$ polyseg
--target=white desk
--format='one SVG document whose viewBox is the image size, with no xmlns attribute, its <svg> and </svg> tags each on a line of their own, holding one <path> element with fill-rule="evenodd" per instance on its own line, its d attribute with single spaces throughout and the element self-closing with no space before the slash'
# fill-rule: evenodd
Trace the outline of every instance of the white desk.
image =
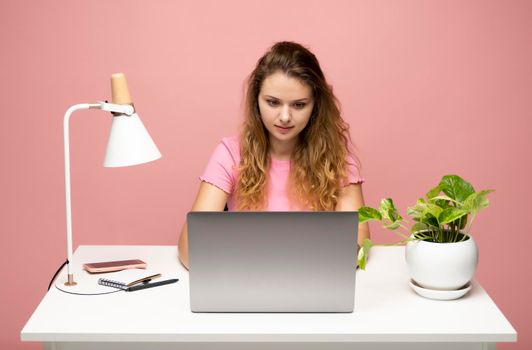
<svg viewBox="0 0 532 350">
<path fill-rule="evenodd" d="M 188 291 L 188 272 L 178 263 L 176 246 L 80 246 L 73 256 L 73 269 L 80 277 L 81 263 L 100 260 L 120 260 L 130 258 L 139 258 L 147 262 L 150 268 L 163 273 L 163 278 L 178 275 L 181 281 L 174 284 L 129 293 L 124 292 L 95 296 L 70 295 L 53 288 L 45 296 L 21 332 L 21 340 L 43 342 L 46 349 L 221 349 L 391 349 L 495 349 L 495 342 L 514 342 L 517 338 L 516 332 L 479 284 L 475 282 L 470 293 L 462 299 L 451 301 L 434 301 L 417 296 L 409 287 L 403 247 L 374 247 L 366 271 L 357 271 L 357 279 L 354 314 L 199 314 L 190 312 Z"/>
</svg>

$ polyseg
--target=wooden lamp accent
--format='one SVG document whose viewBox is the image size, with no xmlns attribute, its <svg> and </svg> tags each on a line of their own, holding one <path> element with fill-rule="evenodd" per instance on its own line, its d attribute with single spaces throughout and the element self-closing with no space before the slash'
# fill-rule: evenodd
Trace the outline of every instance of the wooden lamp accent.
<svg viewBox="0 0 532 350">
<path fill-rule="evenodd" d="M 132 105 L 133 103 L 129 91 L 127 82 L 124 73 L 114 73 L 111 77 L 112 101 L 112 103 L 117 104 L 127 104 Z"/>
</svg>

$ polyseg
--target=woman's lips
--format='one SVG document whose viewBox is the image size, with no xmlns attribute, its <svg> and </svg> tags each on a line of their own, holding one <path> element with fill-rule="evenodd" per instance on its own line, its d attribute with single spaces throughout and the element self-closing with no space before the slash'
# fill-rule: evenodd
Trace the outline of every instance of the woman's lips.
<svg viewBox="0 0 532 350">
<path fill-rule="evenodd" d="M 294 129 L 294 126 L 287 127 L 283 127 L 281 126 L 275 125 L 275 127 L 280 133 L 285 134 L 290 132 L 293 127 Z"/>
</svg>

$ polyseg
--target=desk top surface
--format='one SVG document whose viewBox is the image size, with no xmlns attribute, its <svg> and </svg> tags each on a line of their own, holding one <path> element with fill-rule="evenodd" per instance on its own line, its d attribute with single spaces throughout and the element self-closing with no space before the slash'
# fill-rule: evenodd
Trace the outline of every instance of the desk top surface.
<svg viewBox="0 0 532 350">
<path fill-rule="evenodd" d="M 354 313 L 343 314 L 284 313 L 191 313 L 189 302 L 188 273 L 178 261 L 176 246 L 80 246 L 74 254 L 72 268 L 75 274 L 82 275 L 81 265 L 85 262 L 138 258 L 147 262 L 150 269 L 162 273 L 164 279 L 176 276 L 181 280 L 175 284 L 128 293 L 124 292 L 92 296 L 71 295 L 52 288 L 45 296 L 21 332 L 23 341 L 70 341 L 207 342 L 211 341 L 250 342 L 408 342 L 500 342 L 516 340 L 516 332 L 478 282 L 474 282 L 472 290 L 464 298 L 452 301 L 436 301 L 420 297 L 409 287 L 403 247 L 374 247 L 365 271 L 357 271 Z M 64 272 L 59 280 L 66 280 Z"/>
</svg>

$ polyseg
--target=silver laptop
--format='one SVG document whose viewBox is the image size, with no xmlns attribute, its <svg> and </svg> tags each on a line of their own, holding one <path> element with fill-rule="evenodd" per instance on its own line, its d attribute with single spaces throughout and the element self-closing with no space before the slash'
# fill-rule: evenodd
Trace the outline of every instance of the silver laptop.
<svg viewBox="0 0 532 350">
<path fill-rule="evenodd" d="M 358 224 L 358 212 L 189 212 L 188 217 L 188 231 L 190 278 L 190 303 L 192 312 L 352 312 L 354 307 Z"/>
</svg>

